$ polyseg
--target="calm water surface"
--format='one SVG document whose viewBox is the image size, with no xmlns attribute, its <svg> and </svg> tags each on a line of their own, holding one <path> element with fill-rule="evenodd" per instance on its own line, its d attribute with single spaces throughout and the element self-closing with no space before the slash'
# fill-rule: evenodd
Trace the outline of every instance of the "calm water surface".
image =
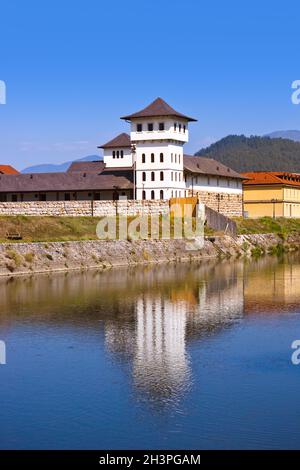
<svg viewBox="0 0 300 470">
<path fill-rule="evenodd" d="M 0 280 L 0 339 L 6 341 L 7 365 L 0 365 L 0 449 L 99 448 L 195 448 L 221 449 L 258 448 L 300 448 L 300 367 L 291 364 L 291 343 L 300 337 L 300 258 L 279 259 L 271 257 L 249 262 L 216 262 L 188 265 L 113 270 L 105 273 L 75 273 Z"/>
</svg>

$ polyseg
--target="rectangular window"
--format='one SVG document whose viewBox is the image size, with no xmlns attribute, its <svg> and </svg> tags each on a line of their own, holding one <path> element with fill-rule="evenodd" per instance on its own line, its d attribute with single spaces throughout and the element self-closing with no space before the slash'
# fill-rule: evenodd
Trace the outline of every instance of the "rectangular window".
<svg viewBox="0 0 300 470">
<path fill-rule="evenodd" d="M 177 123 L 175 121 L 174 126 L 174 131 L 178 130 L 177 129 Z"/>
<path fill-rule="evenodd" d="M 159 125 L 159 131 L 164 131 L 165 128 L 164 123 L 165 122 L 160 122 Z"/>
<path fill-rule="evenodd" d="M 153 131 L 153 123 L 148 123 L 148 131 Z"/>
<path fill-rule="evenodd" d="M 12 200 L 12 202 L 17 202 L 18 201 L 18 197 L 17 194 L 12 194 L 12 198 L 11 196 Z"/>
<path fill-rule="evenodd" d="M 70 201 L 71 197 L 70 198 L 70 193 L 65 193 L 64 196 L 65 201 Z"/>
<path fill-rule="evenodd" d="M 46 201 L 46 194 L 40 194 L 39 197 L 39 201 Z"/>
<path fill-rule="evenodd" d="M 142 124 L 138 123 L 140 124 L 137 124 L 137 132 L 142 132 L 143 128 Z"/>
</svg>

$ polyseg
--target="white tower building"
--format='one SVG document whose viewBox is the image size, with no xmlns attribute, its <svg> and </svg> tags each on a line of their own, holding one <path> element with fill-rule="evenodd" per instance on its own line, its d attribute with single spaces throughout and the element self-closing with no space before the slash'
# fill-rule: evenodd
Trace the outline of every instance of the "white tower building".
<svg viewBox="0 0 300 470">
<path fill-rule="evenodd" d="M 188 123 L 197 120 L 184 115 L 171 108 L 162 98 L 158 98 L 147 107 L 133 114 L 125 116 L 121 118 L 131 123 L 131 133 L 130 138 L 132 146 L 132 153 L 133 163 L 135 170 L 135 199 L 168 199 L 172 197 L 181 197 L 185 196 L 185 188 L 183 158 L 183 146 L 188 140 Z"/>
</svg>

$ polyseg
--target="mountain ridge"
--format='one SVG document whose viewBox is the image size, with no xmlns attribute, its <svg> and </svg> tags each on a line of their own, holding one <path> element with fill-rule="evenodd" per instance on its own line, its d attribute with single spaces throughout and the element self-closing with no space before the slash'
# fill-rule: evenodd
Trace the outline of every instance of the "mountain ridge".
<svg viewBox="0 0 300 470">
<path fill-rule="evenodd" d="M 69 167 L 73 162 L 96 161 L 103 160 L 101 159 L 103 158 L 98 155 L 89 155 L 87 156 L 82 158 L 64 162 L 61 164 L 51 164 L 49 163 L 34 165 L 21 170 L 21 173 L 46 173 L 59 172 L 63 172 L 67 171 Z"/>
<path fill-rule="evenodd" d="M 247 137 L 244 135 L 230 135 L 205 148 L 200 149 L 195 155 L 200 157 L 202 156 L 214 158 L 222 163 L 238 172 L 263 171 L 283 171 L 300 173 L 300 143 L 289 139 L 254 136 Z"/>
</svg>

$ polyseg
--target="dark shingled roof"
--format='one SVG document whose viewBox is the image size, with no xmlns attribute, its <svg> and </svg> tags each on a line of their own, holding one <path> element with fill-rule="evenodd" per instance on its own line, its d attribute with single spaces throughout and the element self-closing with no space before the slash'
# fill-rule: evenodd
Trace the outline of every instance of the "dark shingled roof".
<svg viewBox="0 0 300 470">
<path fill-rule="evenodd" d="M 133 114 L 121 117 L 121 119 L 130 120 L 138 118 L 147 117 L 169 116 L 181 118 L 190 121 L 198 121 L 195 119 L 187 116 L 183 114 L 178 112 L 169 105 L 161 98 L 157 98 L 149 105 L 143 109 Z"/>
<path fill-rule="evenodd" d="M 204 174 L 237 178 L 242 180 L 246 178 L 234 170 L 211 158 L 202 157 L 194 156 L 184 155 L 183 159 L 184 169 L 192 173 Z"/>
<path fill-rule="evenodd" d="M 110 174 L 105 175 L 93 173 L 86 173 L 73 172 L 69 173 L 42 173 L 28 174 L 6 175 L 0 175 L 0 192 L 17 192 L 15 193 L 30 192 L 72 191 L 105 190 L 114 189 L 114 185 L 121 189 L 128 189 L 132 187 L 132 183 L 131 180 L 122 175 Z"/>
<path fill-rule="evenodd" d="M 79 172 L 84 173 L 82 172 L 91 173 L 101 173 L 102 171 L 105 167 L 105 163 L 102 161 L 91 161 L 93 162 L 87 161 L 89 162 L 73 162 L 70 166 L 67 171 L 68 173 Z"/>
<path fill-rule="evenodd" d="M 126 133 L 122 133 L 110 141 L 105 144 L 97 147 L 100 148 L 104 148 L 102 149 L 109 148 L 116 148 L 118 147 L 120 148 L 124 147 L 123 148 L 131 147 L 131 143 L 130 136 Z"/>
</svg>

